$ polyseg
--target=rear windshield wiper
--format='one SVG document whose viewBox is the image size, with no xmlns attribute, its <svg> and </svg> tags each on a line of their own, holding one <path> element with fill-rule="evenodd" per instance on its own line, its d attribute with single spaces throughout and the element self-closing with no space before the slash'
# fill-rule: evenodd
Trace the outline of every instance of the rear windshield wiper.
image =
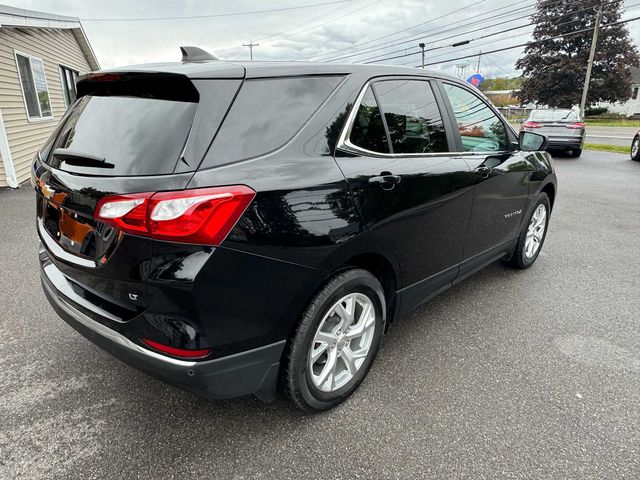
<svg viewBox="0 0 640 480">
<path fill-rule="evenodd" d="M 62 148 L 58 148 L 53 151 L 52 156 L 69 165 L 100 168 L 115 168 L 114 164 L 107 162 L 105 158 L 69 149 Z"/>
</svg>

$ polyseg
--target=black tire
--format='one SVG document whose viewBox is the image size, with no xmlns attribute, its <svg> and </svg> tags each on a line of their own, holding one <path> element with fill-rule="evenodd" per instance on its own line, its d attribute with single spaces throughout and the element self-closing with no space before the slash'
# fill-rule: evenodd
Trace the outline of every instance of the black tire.
<svg viewBox="0 0 640 480">
<path fill-rule="evenodd" d="M 632 143 L 630 156 L 632 160 L 636 161 L 640 161 L 640 136 L 636 135 L 634 138 Z M 635 155 L 633 154 L 634 150 L 634 146 L 638 148 L 635 148 L 636 152 Z"/>
<path fill-rule="evenodd" d="M 571 155 L 573 158 L 577 158 L 581 156 L 583 150 L 581 149 L 583 148 L 575 148 L 571 150 Z"/>
<path fill-rule="evenodd" d="M 525 223 L 523 222 L 522 228 L 512 257 L 504 263 L 514 268 L 523 269 L 529 268 L 537 259 L 544 245 L 548 229 L 551 210 L 549 198 L 545 192 L 541 193 L 531 209 Z M 527 257 L 525 250 L 526 241 L 528 228 L 535 212 L 540 205 L 544 205 L 546 209 L 545 229 L 539 247 L 533 256 Z"/>
<path fill-rule="evenodd" d="M 383 289 L 379 281 L 370 273 L 361 269 L 351 269 L 338 274 L 330 280 L 314 298 L 305 311 L 293 337 L 289 342 L 283 370 L 283 385 L 286 393 L 296 406 L 307 412 L 327 410 L 346 400 L 358 387 L 368 372 L 377 354 L 385 327 L 386 303 Z M 323 392 L 315 386 L 308 373 L 310 352 L 314 342 L 315 335 L 326 313 L 342 298 L 351 293 L 362 293 L 372 301 L 375 311 L 375 325 L 372 342 L 364 361 L 353 377 L 342 387 L 331 392 Z"/>
</svg>

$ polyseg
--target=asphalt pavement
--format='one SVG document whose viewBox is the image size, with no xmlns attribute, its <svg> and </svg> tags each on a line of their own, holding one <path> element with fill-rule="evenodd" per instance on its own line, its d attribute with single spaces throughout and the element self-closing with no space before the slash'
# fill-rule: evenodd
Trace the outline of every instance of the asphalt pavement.
<svg viewBox="0 0 640 480">
<path fill-rule="evenodd" d="M 559 190 L 545 247 L 533 269 L 513 271 L 496 263 L 398 321 L 385 339 L 378 359 L 359 391 L 335 411 L 304 416 L 283 400 L 268 405 L 250 397 L 225 401 L 207 401 L 164 384 L 122 364 L 81 337 L 54 314 L 39 286 L 33 199 L 28 187 L 0 193 L 0 478 L 57 479 L 143 479 L 356 478 L 370 479 L 457 478 L 640 479 L 640 165 L 619 154 L 586 152 L 581 159 L 556 158 Z"/>
<path fill-rule="evenodd" d="M 586 128 L 586 143 L 605 144 L 623 146 L 628 146 L 630 149 L 633 138 L 640 129 L 635 127 L 618 127 L 596 126 L 588 126 Z"/>
</svg>

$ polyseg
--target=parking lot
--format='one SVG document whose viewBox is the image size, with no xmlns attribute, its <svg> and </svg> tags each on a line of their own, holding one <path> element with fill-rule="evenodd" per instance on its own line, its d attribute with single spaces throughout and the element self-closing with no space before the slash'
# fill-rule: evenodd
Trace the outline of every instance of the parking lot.
<svg viewBox="0 0 640 480">
<path fill-rule="evenodd" d="M 496 263 L 397 322 L 386 338 L 375 366 L 357 393 L 340 408 L 318 415 L 303 415 L 283 400 L 267 405 L 252 398 L 210 402 L 178 390 L 125 366 L 81 337 L 53 313 L 40 288 L 36 258 L 37 240 L 34 228 L 34 207 L 29 187 L 0 193 L 0 478 L 180 478 L 377 478 L 640 478 L 640 165 L 619 154 L 585 152 L 582 158 L 557 157 L 559 191 L 546 244 L 534 268 L 516 272 Z"/>
</svg>

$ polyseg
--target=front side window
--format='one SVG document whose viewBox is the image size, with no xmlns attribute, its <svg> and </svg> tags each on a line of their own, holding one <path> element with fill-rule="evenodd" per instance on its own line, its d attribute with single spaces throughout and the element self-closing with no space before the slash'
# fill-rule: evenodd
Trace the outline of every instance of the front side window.
<svg viewBox="0 0 640 480">
<path fill-rule="evenodd" d="M 35 57 L 31 57 L 16 53 L 16 58 L 19 75 L 28 115 L 29 119 L 48 118 L 52 117 L 49 93 L 45 75 L 43 61 Z"/>
<path fill-rule="evenodd" d="M 76 83 L 78 76 L 78 72 L 69 68 L 60 65 L 60 73 L 61 81 L 65 103 L 65 107 L 69 107 L 71 103 L 75 100 L 77 92 L 76 89 Z"/>
<path fill-rule="evenodd" d="M 381 113 L 371 87 L 368 87 L 362 99 L 351 130 L 350 139 L 351 144 L 372 152 L 385 153 L 390 153 L 388 141 Z"/>
<path fill-rule="evenodd" d="M 482 99 L 465 89 L 445 82 L 444 88 L 451 104 L 462 141 L 463 150 L 467 152 L 503 151 L 508 149 L 507 133 L 504 125 L 500 119 Z"/>
<path fill-rule="evenodd" d="M 444 125 L 432 90 L 429 82 L 416 80 L 389 80 L 375 83 L 374 88 L 387 124 L 393 154 L 414 154 L 444 152 L 448 152 L 448 145 Z"/>
</svg>

